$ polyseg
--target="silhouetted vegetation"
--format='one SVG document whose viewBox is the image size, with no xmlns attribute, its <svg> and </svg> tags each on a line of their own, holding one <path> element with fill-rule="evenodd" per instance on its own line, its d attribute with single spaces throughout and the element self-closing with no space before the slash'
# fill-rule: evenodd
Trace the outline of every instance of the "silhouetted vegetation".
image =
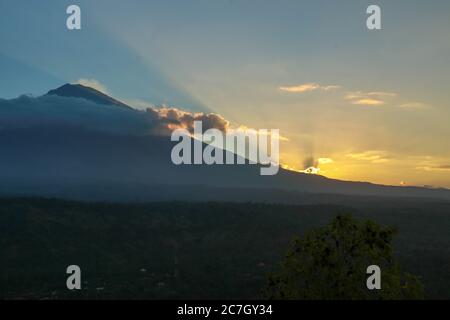
<svg viewBox="0 0 450 320">
<path fill-rule="evenodd" d="M 0 199 L 0 298 L 56 299 L 61 298 L 150 298 L 259 298 L 269 273 L 276 270 L 292 237 L 304 235 L 308 230 L 325 225 L 337 214 L 351 212 L 357 218 L 371 218 L 384 225 L 395 225 L 400 231 L 394 242 L 396 258 L 404 269 L 419 276 L 424 285 L 426 298 L 450 298 L 450 273 L 450 231 L 449 203 L 382 201 L 358 203 L 354 208 L 342 205 L 311 205 L 299 206 L 240 203 L 198 203 L 176 202 L 137 204 L 90 203 L 45 199 L 6 199 Z M 66 267 L 72 264 L 78 264 L 82 270 L 82 290 L 70 293 L 66 288 Z"/>
<path fill-rule="evenodd" d="M 281 266 L 280 270 L 270 275 L 264 296 L 270 299 L 327 299 L 331 300 L 346 299 L 418 299 L 423 298 L 423 287 L 417 277 L 401 271 L 393 256 L 393 248 L 392 241 L 396 231 L 393 227 L 385 228 L 370 220 L 360 222 L 349 215 L 340 215 L 333 219 L 329 225 L 308 231 L 302 238 L 295 238 L 290 245 L 289 251 Z M 366 283 L 368 277 L 366 273 L 367 267 L 375 264 L 381 271 L 382 286 L 380 290 L 368 290 Z"/>
</svg>

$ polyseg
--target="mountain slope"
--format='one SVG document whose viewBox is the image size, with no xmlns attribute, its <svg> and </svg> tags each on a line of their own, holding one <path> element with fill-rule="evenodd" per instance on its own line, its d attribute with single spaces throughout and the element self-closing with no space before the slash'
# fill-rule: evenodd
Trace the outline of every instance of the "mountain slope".
<svg viewBox="0 0 450 320">
<path fill-rule="evenodd" d="M 104 104 L 113 105 L 129 109 L 131 109 L 131 107 L 95 89 L 79 84 L 66 84 L 56 89 L 50 90 L 46 95 L 55 95 L 63 97 L 83 98 L 99 104 Z"/>
<path fill-rule="evenodd" d="M 450 200 L 450 191 L 423 188 L 383 186 L 369 183 L 339 181 L 315 175 L 309 175 L 280 169 L 276 176 L 260 176 L 259 165 L 174 165 L 171 160 L 171 150 L 175 143 L 170 141 L 170 137 L 152 134 L 152 130 L 160 121 L 147 112 L 134 110 L 128 106 L 93 89 L 76 85 L 65 85 L 42 97 L 10 100 L 0 100 L 0 145 L 2 149 L 0 160 L 0 194 L 50 196 L 67 198 L 124 201 L 169 200 L 173 199 L 284 202 L 294 202 L 298 199 L 308 198 L 307 194 L 332 194 L 401 197 L 419 197 L 438 198 Z"/>
</svg>

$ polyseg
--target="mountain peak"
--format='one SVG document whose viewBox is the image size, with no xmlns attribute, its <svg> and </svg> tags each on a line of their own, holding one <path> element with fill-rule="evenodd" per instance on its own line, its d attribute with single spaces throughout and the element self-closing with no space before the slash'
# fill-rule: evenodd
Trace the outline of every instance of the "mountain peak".
<svg viewBox="0 0 450 320">
<path fill-rule="evenodd" d="M 79 84 L 71 84 L 67 83 L 57 89 L 51 90 L 46 95 L 55 95 L 63 97 L 68 97 L 81 98 L 100 104 L 113 105 L 118 106 L 124 108 L 131 109 L 131 107 L 103 93 L 93 88 Z"/>
</svg>

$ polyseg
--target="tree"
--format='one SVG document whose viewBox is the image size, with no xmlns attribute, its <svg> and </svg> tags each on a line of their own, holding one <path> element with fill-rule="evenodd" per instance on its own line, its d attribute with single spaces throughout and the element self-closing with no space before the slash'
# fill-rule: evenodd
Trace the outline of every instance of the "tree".
<svg viewBox="0 0 450 320">
<path fill-rule="evenodd" d="M 329 225 L 309 231 L 301 238 L 294 238 L 279 271 L 269 275 L 268 283 L 263 292 L 264 297 L 271 299 L 392 299 L 423 299 L 423 286 L 417 277 L 403 272 L 393 258 L 393 251 L 392 240 L 397 231 L 393 228 L 384 228 L 374 222 L 369 220 L 361 222 L 355 219 L 350 215 L 336 216 Z M 366 281 L 369 276 L 366 271 L 369 265 L 378 265 L 381 270 L 381 290 L 369 290 L 366 285 Z"/>
</svg>

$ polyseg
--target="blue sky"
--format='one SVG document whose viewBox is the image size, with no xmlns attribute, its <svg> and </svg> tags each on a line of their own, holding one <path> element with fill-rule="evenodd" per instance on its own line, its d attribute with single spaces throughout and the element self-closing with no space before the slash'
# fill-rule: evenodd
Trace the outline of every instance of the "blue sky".
<svg viewBox="0 0 450 320">
<path fill-rule="evenodd" d="M 442 81 L 450 68 L 448 61 L 448 36 L 450 5 L 449 1 L 377 1 L 382 8 L 384 32 L 369 33 L 365 27 L 365 8 L 374 1 L 202 1 L 45 1 L 40 2 L 1 0 L 0 11 L 7 17 L 0 20 L 0 33 L 2 61 L 1 96 L 9 96 L 22 93 L 25 87 L 7 80 L 12 76 L 25 77 L 15 71 L 19 65 L 32 76 L 42 72 L 43 82 L 30 81 L 27 87 L 29 91 L 39 93 L 46 90 L 48 85 L 56 85 L 61 81 L 72 81 L 80 77 L 98 77 L 121 95 L 143 94 L 138 83 L 146 82 L 145 86 L 169 86 L 178 81 L 177 68 L 182 72 L 231 73 L 247 65 L 265 65 L 288 66 L 290 74 L 278 80 L 299 82 L 299 78 L 319 81 L 325 78 L 334 83 L 347 82 L 347 86 L 378 86 L 381 79 L 387 86 L 391 83 L 413 92 L 432 82 L 433 86 L 442 85 L 438 89 L 446 89 Z M 83 14 L 83 31 L 70 32 L 65 29 L 65 8 L 70 4 L 79 4 Z M 166 97 L 169 101 L 176 91 L 169 90 Z M 422 76 L 416 81 L 411 81 L 418 73 Z M 433 54 L 423 59 L 429 50 Z M 271 78 L 266 80 L 275 82 L 279 79 Z M 121 81 L 124 76 L 128 81 Z"/>
<path fill-rule="evenodd" d="M 0 98 L 12 98 L 24 93 L 42 94 L 67 82 L 90 79 L 100 82 L 111 95 L 131 103 L 166 104 L 193 111 L 210 111 L 219 113 L 237 125 L 264 128 L 279 128 L 290 141 L 286 146 L 284 156 L 289 165 L 300 169 L 305 158 L 331 158 L 334 162 L 321 170 L 325 175 L 340 178 L 395 184 L 401 182 L 450 186 L 450 170 L 443 169 L 450 163 L 448 145 L 450 110 L 448 103 L 450 96 L 450 1 L 330 1 L 238 1 L 234 0 L 170 1 L 44 1 L 0 0 L 0 11 L 4 17 L 0 21 Z M 383 31 L 369 31 L 365 27 L 366 9 L 369 4 L 377 4 L 381 6 Z M 66 7 L 70 4 L 80 5 L 82 12 L 82 31 L 68 31 L 65 26 Z M 306 84 L 318 84 L 314 89 L 303 92 L 283 91 L 281 87 L 297 87 Z M 379 105 L 364 105 L 373 100 L 382 101 Z"/>
</svg>

